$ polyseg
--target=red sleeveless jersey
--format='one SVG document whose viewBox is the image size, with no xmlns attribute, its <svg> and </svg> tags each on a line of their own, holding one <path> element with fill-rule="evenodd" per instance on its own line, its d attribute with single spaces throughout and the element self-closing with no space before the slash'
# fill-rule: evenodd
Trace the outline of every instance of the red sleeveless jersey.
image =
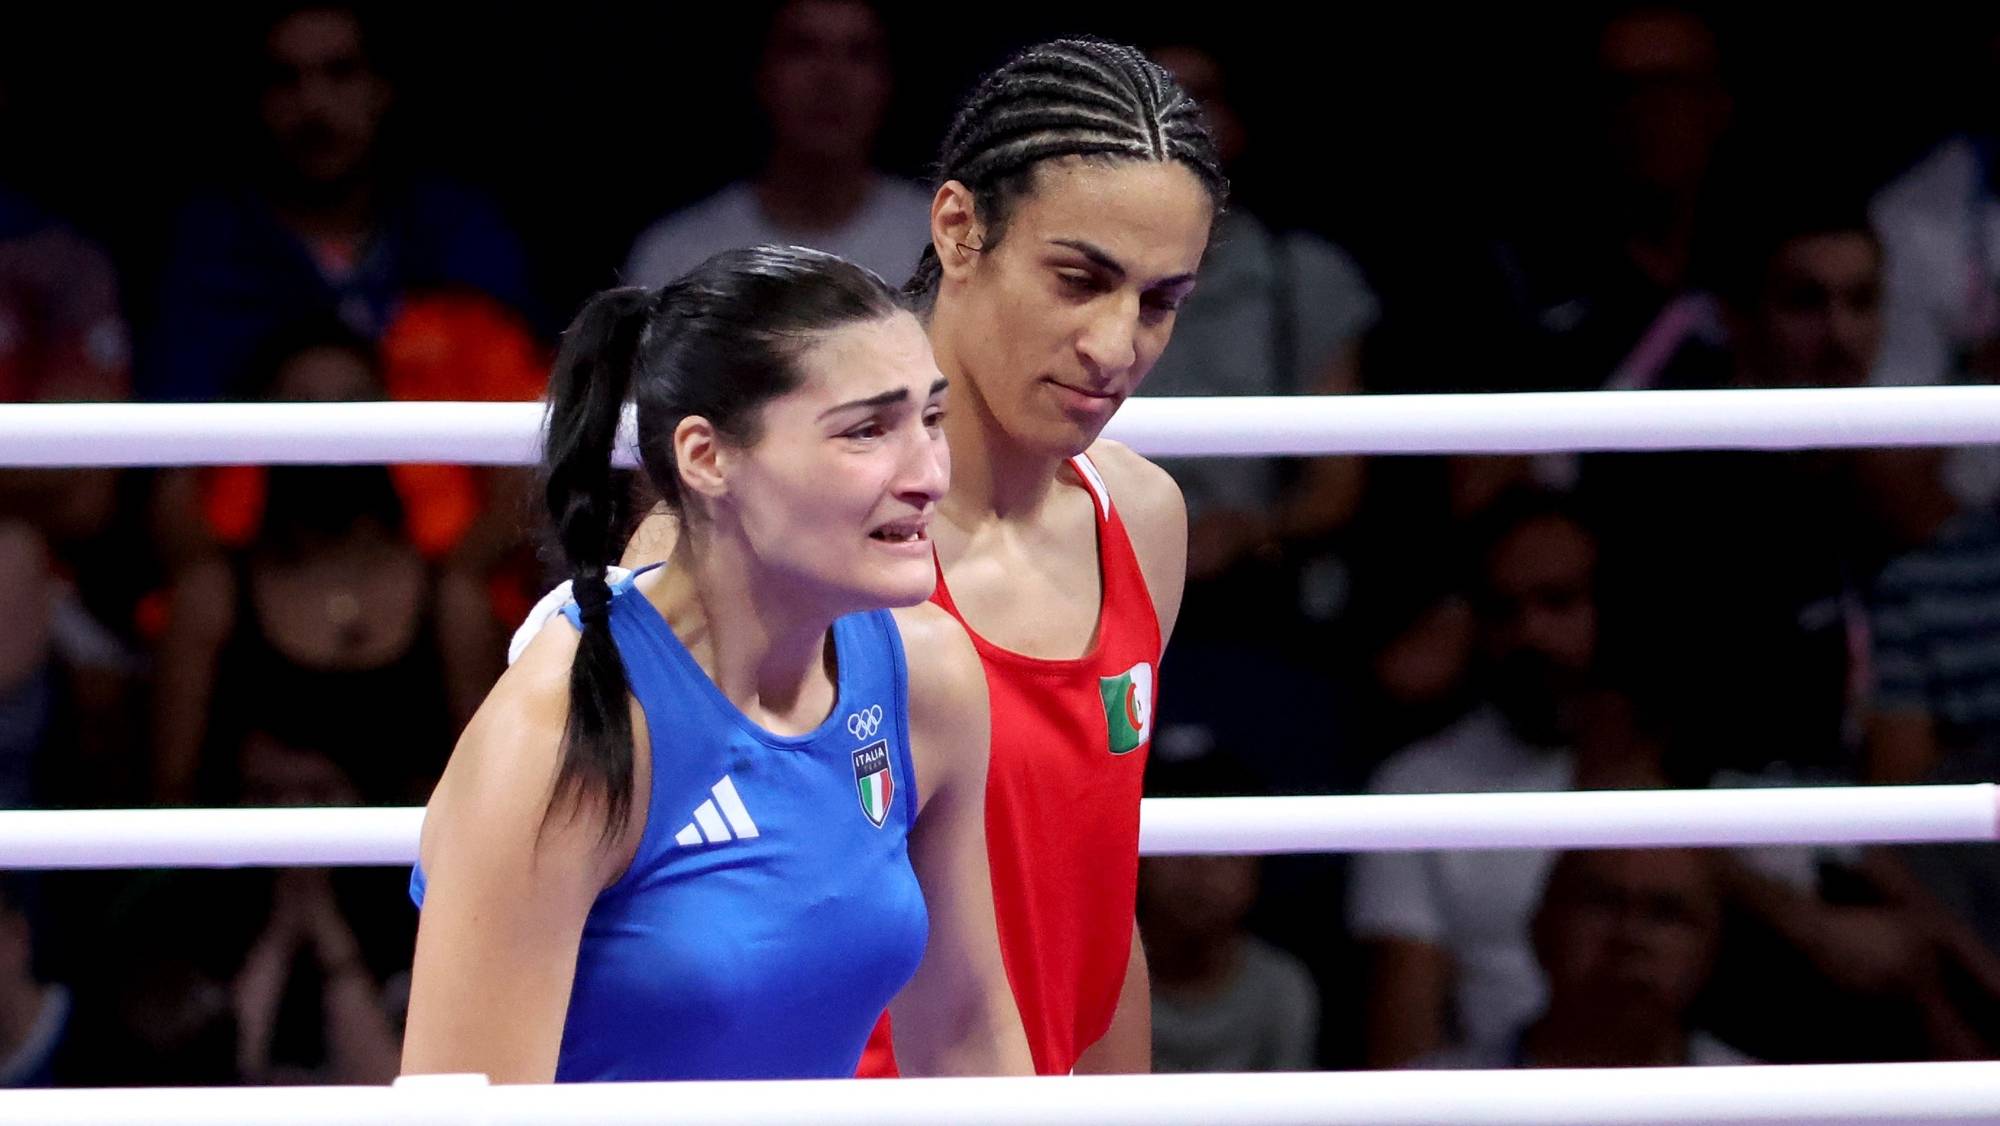
<svg viewBox="0 0 2000 1126">
<path fill-rule="evenodd" d="M 1090 650 L 1075 660 L 1031 658 L 999 647 L 966 626 L 986 671 L 991 713 L 991 744 L 987 792 L 987 833 L 1000 946 L 1038 1074 L 1066 1074 L 1110 1026 L 1127 969 L 1134 924 L 1141 785 L 1150 740 L 1155 683 L 1162 643 L 1157 612 L 1127 533 L 1100 475 L 1086 457 L 1070 463 L 1094 500 L 1102 594 Z M 886 1015 L 876 1029 L 859 1069 L 862 1076 L 896 1075 Z M 964 622 L 948 590 L 941 565 L 933 601 Z"/>
</svg>

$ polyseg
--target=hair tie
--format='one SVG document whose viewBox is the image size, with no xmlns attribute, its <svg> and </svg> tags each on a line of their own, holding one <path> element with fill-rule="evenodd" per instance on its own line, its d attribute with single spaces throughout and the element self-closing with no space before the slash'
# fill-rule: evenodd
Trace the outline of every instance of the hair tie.
<svg viewBox="0 0 2000 1126">
<path fill-rule="evenodd" d="M 578 577 L 572 580 L 572 597 L 578 606 L 580 620 L 586 624 L 607 622 L 613 595 L 609 583 L 603 574 Z"/>
</svg>

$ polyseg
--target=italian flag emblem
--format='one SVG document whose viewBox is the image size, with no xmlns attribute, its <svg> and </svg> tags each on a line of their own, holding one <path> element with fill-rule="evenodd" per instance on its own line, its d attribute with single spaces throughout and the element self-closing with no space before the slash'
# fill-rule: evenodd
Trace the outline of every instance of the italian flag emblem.
<svg viewBox="0 0 2000 1126">
<path fill-rule="evenodd" d="M 1117 676 L 1100 678 L 1100 687 L 1109 736 L 1109 749 L 1113 755 L 1123 755 L 1131 752 L 1149 740 L 1153 708 L 1153 667 L 1143 662 Z"/>
<path fill-rule="evenodd" d="M 894 784 L 886 740 L 879 740 L 852 753 L 859 801 L 864 814 L 878 830 L 884 825 L 893 800 Z"/>
</svg>

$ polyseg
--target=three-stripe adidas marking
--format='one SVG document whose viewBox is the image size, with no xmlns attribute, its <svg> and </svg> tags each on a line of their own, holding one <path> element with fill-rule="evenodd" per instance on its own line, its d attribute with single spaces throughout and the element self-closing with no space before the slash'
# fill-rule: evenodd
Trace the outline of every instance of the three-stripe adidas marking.
<svg viewBox="0 0 2000 1126">
<path fill-rule="evenodd" d="M 674 839 L 679 846 L 721 843 L 736 839 L 749 839 L 759 836 L 759 830 L 729 777 L 725 776 L 711 787 L 712 800 L 705 800 L 694 813 L 694 820 L 677 833 Z"/>
</svg>

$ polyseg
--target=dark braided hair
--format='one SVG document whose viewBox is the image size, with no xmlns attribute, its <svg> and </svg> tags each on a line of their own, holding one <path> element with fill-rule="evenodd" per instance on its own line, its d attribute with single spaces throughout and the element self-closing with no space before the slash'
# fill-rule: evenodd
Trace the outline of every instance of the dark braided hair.
<svg viewBox="0 0 2000 1126">
<path fill-rule="evenodd" d="M 1229 188 L 1199 106 L 1168 73 L 1130 46 L 1088 38 L 1056 40 L 1029 48 L 983 78 L 961 106 L 945 138 L 936 170 L 937 184 L 957 180 L 971 190 L 976 214 L 986 227 L 985 248 L 996 246 L 1013 206 L 1032 189 L 1035 169 L 1043 162 L 1066 157 L 1180 163 L 1197 176 L 1220 211 Z M 933 246 L 926 246 L 904 293 L 926 305 L 935 294 L 943 269 Z"/>
<path fill-rule="evenodd" d="M 550 379 L 542 472 L 546 505 L 570 579 L 582 626 L 570 677 L 570 700 L 554 793 L 547 813 L 594 795 L 605 799 L 605 840 L 614 840 L 628 822 L 633 800 L 633 735 L 625 669 L 611 632 L 612 594 L 605 575 L 616 551 L 617 497 L 611 461 L 626 400 L 635 402 L 639 456 L 647 478 L 667 504 L 679 510 L 682 500 L 672 437 L 683 418 L 700 415 L 733 444 L 750 445 L 758 438 L 761 406 L 801 385 L 798 361 L 818 336 L 842 327 L 905 314 L 892 287 L 868 270 L 830 254 L 801 248 L 759 247 L 722 252 L 659 291 L 627 286 L 593 296 L 566 332 Z"/>
</svg>

